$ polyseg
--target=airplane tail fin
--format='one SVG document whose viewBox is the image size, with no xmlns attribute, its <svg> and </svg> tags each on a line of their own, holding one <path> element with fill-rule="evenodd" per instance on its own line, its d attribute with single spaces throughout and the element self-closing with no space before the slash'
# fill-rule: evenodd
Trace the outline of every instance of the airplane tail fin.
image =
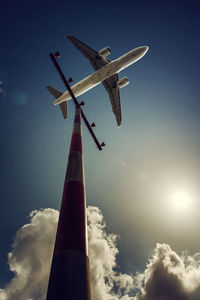
<svg viewBox="0 0 200 300">
<path fill-rule="evenodd" d="M 64 102 L 63 101 L 60 105 L 59 103 L 64 119 L 66 119 L 68 114 L 68 108 L 67 101 Z M 61 92 L 57 90 L 50 86 L 47 86 L 48 91 L 53 95 L 55 99 L 59 98 L 62 94 Z"/>
</svg>

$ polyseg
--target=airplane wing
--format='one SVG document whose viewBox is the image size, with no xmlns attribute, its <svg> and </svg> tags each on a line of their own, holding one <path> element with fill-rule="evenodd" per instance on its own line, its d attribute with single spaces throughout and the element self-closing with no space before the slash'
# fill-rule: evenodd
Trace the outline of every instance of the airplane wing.
<svg viewBox="0 0 200 300">
<path fill-rule="evenodd" d="M 108 58 L 104 58 L 100 56 L 99 57 L 99 53 L 88 46 L 76 38 L 72 36 L 68 35 L 67 36 L 67 37 L 81 53 L 89 60 L 92 65 L 94 69 L 95 70 L 96 70 L 109 63 L 110 61 Z"/>
<path fill-rule="evenodd" d="M 112 107 L 113 112 L 115 115 L 118 126 L 122 125 L 121 124 L 122 119 L 121 115 L 120 94 L 119 89 L 116 85 L 116 83 L 119 79 L 117 73 L 102 82 L 107 91 L 109 95 Z M 68 35 L 67 37 L 74 45 L 90 62 L 95 70 L 97 70 L 103 66 L 109 63 L 111 61 L 107 58 L 101 57 L 98 52 L 94 50 L 76 38 L 72 36 Z"/>
<path fill-rule="evenodd" d="M 116 85 L 116 83 L 119 79 L 118 74 L 116 73 L 102 82 L 109 95 L 112 108 L 113 112 L 115 115 L 118 126 L 120 126 L 122 121 L 121 110 L 120 97 L 120 93 L 119 89 Z"/>
</svg>

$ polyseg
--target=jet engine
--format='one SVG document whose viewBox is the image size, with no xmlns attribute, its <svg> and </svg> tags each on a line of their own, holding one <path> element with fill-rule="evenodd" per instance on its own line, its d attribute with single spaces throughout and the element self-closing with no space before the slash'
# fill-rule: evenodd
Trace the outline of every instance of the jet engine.
<svg viewBox="0 0 200 300">
<path fill-rule="evenodd" d="M 121 88 L 127 85 L 128 83 L 129 85 L 129 81 L 127 77 L 123 77 L 123 78 L 117 81 L 116 86 L 120 88 Z"/>
<path fill-rule="evenodd" d="M 104 57 L 108 56 L 111 52 L 111 50 L 109 46 L 106 47 L 101 50 L 100 50 L 98 54 L 100 55 L 98 56 Z"/>
</svg>

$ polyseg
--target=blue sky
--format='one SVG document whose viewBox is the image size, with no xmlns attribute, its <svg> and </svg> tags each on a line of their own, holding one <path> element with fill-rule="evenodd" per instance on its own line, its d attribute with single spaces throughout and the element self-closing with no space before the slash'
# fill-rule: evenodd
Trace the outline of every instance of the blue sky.
<svg viewBox="0 0 200 300">
<path fill-rule="evenodd" d="M 198 1 L 163 1 L 128 1 L 124 2 L 108 1 L 95 2 L 91 1 L 42 1 L 20 1 L 1 6 L 0 90 L 1 209 L 0 228 L 1 239 L 0 254 L 0 288 L 13 276 L 8 270 L 7 257 L 16 230 L 27 222 L 27 217 L 30 211 L 47 207 L 59 209 L 72 127 L 74 107 L 71 102 L 69 106 L 69 119 L 64 122 L 58 109 L 51 105 L 53 99 L 45 88 L 48 84 L 62 91 L 65 89 L 48 56 L 49 52 L 59 50 L 61 54 L 60 63 L 66 75 L 71 76 L 76 82 L 93 72 L 91 65 L 64 36 L 68 34 L 73 35 L 98 51 L 108 45 L 111 49 L 110 59 L 114 59 L 137 46 L 149 45 L 149 51 L 143 59 L 120 73 L 120 77 L 127 76 L 131 84 L 120 90 L 123 122 L 121 127 L 117 128 L 106 91 L 100 85 L 79 98 L 86 103 L 84 111 L 88 119 L 96 122 L 95 132 L 98 138 L 106 143 L 106 148 L 99 153 L 83 124 L 83 142 L 84 146 L 87 204 L 99 207 L 102 211 L 109 231 L 119 234 L 119 249 L 118 262 L 122 271 L 130 273 L 143 270 L 148 256 L 157 242 L 169 243 L 177 251 L 188 249 L 194 252 L 200 251 L 199 236 L 199 195 L 200 167 L 199 163 L 200 145 L 199 133 L 200 123 L 199 84 L 200 23 Z M 181 207 L 176 197 L 189 199 L 185 207 Z"/>
</svg>

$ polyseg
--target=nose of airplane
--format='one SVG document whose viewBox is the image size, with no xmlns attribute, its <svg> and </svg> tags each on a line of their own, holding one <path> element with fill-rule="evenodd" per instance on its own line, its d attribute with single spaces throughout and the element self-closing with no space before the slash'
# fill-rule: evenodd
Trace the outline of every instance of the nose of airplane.
<svg viewBox="0 0 200 300">
<path fill-rule="evenodd" d="M 149 46 L 143 46 L 142 45 L 141 50 L 144 54 L 149 50 Z"/>
<path fill-rule="evenodd" d="M 138 54 L 141 59 L 144 55 L 145 55 L 149 48 L 148 46 L 140 46 L 142 47 L 138 47 Z"/>
</svg>

